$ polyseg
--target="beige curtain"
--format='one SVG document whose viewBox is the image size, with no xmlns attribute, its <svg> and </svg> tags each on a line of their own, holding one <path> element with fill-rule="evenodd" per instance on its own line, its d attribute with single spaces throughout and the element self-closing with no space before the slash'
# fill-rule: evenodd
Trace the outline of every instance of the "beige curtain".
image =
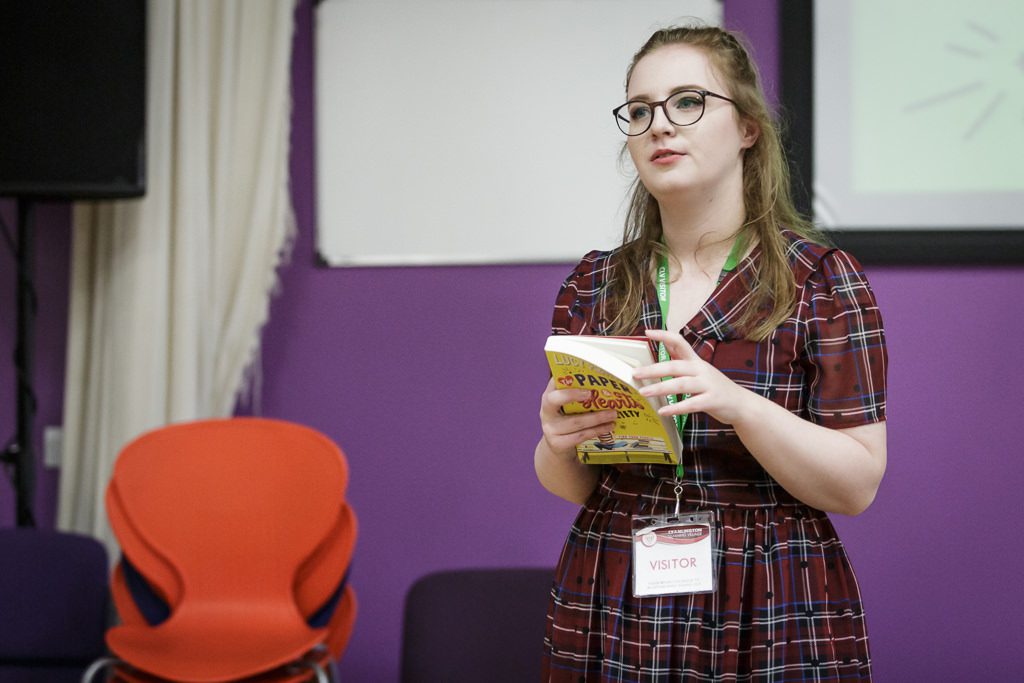
<svg viewBox="0 0 1024 683">
<path fill-rule="evenodd" d="M 75 205 L 68 352 L 64 407 L 64 448 L 58 512 L 58 527 L 91 534 L 115 546 L 106 521 L 103 496 L 119 448 L 142 432 L 174 421 L 229 415 L 248 368 L 254 362 L 279 263 L 295 230 L 287 184 L 290 109 L 289 76 L 294 0 L 148 0 L 148 190 L 141 200 L 83 203 Z"/>
</svg>

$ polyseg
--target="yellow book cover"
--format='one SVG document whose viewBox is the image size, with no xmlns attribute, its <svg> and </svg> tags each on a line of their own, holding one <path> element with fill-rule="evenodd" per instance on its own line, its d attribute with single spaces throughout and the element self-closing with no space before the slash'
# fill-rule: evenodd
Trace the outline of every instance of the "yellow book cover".
<svg viewBox="0 0 1024 683">
<path fill-rule="evenodd" d="M 568 403 L 563 410 L 569 414 L 615 409 L 617 413 L 614 431 L 586 441 L 577 446 L 577 454 L 581 462 L 592 464 L 645 463 L 676 464 L 683 449 L 672 417 L 661 417 L 656 410 L 665 404 L 664 399 L 649 399 L 638 392 L 640 385 L 632 377 L 633 368 L 654 363 L 654 359 L 648 339 L 643 338 L 578 335 L 551 335 L 545 345 L 545 352 L 557 388 L 573 388 L 589 390 L 592 394 L 585 401 Z"/>
</svg>

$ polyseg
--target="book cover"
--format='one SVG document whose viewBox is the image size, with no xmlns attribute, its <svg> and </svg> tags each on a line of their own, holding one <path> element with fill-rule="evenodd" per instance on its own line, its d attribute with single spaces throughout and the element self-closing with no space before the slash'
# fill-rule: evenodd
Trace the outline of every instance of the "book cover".
<svg viewBox="0 0 1024 683">
<path fill-rule="evenodd" d="M 637 391 L 642 385 L 632 378 L 632 369 L 655 362 L 647 338 L 613 337 L 577 335 L 551 335 L 545 345 L 545 351 L 556 386 L 561 389 L 574 388 L 590 391 L 590 397 L 584 401 L 568 403 L 563 410 L 568 414 L 615 409 L 617 414 L 614 431 L 586 441 L 577 446 L 577 454 L 581 462 L 589 464 L 648 463 L 677 464 L 682 448 L 673 418 L 658 415 L 657 409 L 665 404 L 664 399 L 648 399 Z"/>
</svg>

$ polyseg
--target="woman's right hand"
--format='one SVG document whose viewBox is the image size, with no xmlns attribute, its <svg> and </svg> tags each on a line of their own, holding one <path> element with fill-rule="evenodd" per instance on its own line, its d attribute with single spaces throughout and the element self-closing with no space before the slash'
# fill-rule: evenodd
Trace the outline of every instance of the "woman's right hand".
<svg viewBox="0 0 1024 683">
<path fill-rule="evenodd" d="M 584 505 L 597 485 L 600 467 L 581 463 L 576 456 L 575 447 L 584 441 L 612 431 L 616 415 L 614 410 L 567 415 L 561 409 L 570 402 L 586 399 L 591 392 L 577 389 L 557 389 L 553 378 L 548 383 L 542 395 L 540 413 L 543 435 L 538 443 L 534 456 L 534 464 L 539 481 L 550 492 L 564 499 L 579 505 Z"/>
<path fill-rule="evenodd" d="M 551 452 L 559 456 L 575 458 L 575 447 L 584 441 L 612 431 L 614 427 L 616 412 L 612 410 L 566 415 L 561 409 L 570 402 L 584 400 L 590 397 L 591 392 L 580 389 L 557 389 L 553 377 L 548 383 L 542 395 L 540 413 L 540 418 L 544 441 Z"/>
</svg>

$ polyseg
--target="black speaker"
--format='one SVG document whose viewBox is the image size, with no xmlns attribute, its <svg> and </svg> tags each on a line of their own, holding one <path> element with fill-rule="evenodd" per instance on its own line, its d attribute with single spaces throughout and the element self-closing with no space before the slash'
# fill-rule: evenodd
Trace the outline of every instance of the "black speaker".
<svg viewBox="0 0 1024 683">
<path fill-rule="evenodd" d="M 143 196 L 145 189 L 146 29 L 145 0 L 0 0 L 0 195 L 57 199 L 107 199 Z"/>
</svg>

